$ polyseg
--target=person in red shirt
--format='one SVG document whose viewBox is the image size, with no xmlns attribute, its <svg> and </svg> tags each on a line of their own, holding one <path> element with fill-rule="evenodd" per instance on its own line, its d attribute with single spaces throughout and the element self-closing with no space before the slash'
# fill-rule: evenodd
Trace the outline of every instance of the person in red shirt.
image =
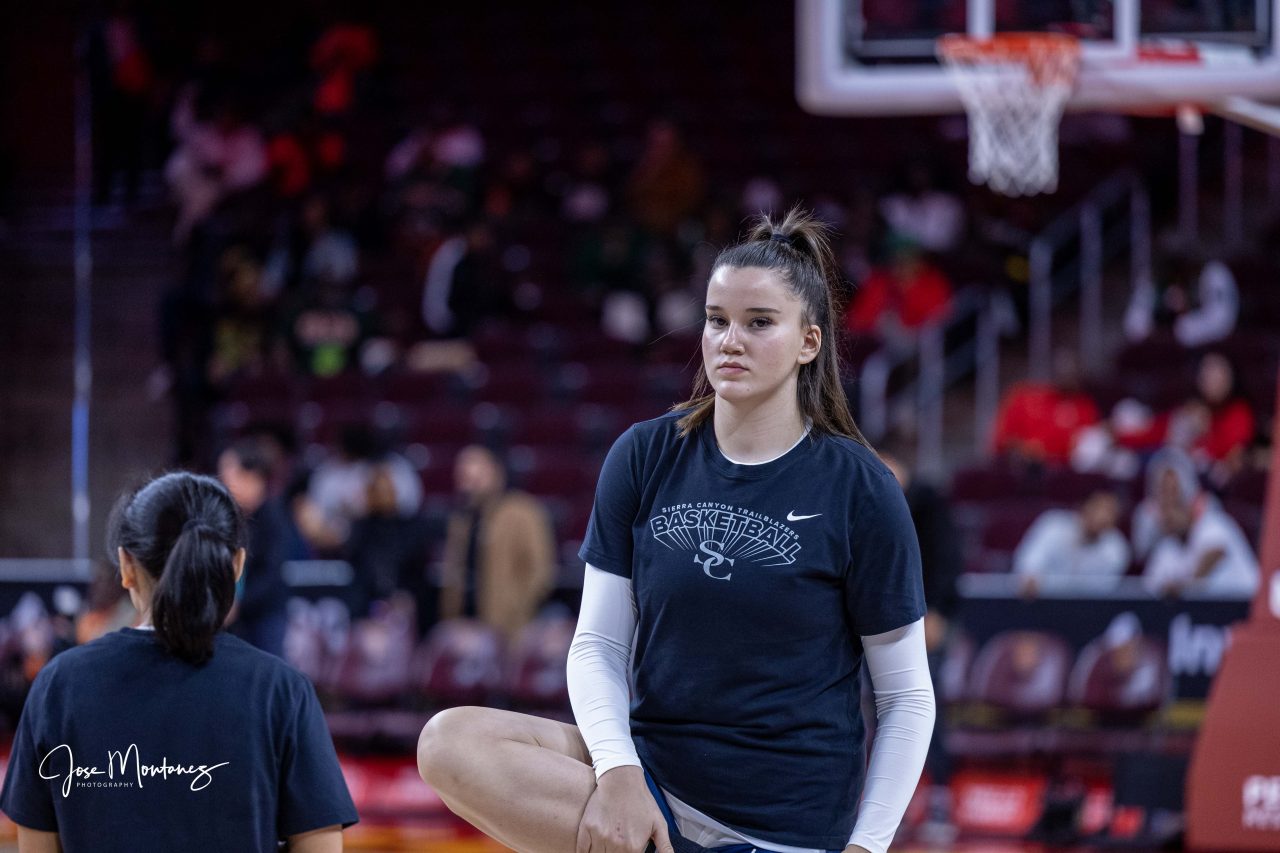
<svg viewBox="0 0 1280 853">
<path fill-rule="evenodd" d="M 1195 393 L 1177 407 L 1154 418 L 1146 429 L 1116 435 L 1118 443 L 1135 450 L 1151 449 L 1163 445 L 1173 445 L 1186 448 L 1192 457 L 1201 465 L 1234 464 L 1253 438 L 1256 424 L 1252 408 L 1239 389 L 1237 371 L 1226 356 L 1218 352 L 1208 352 L 1200 360 L 1197 373 Z"/>
<path fill-rule="evenodd" d="M 998 454 L 1011 454 L 1052 464 L 1067 464 L 1079 430 L 1097 422 L 1100 416 L 1096 402 L 1081 390 L 1079 368 L 1073 353 L 1061 349 L 1054 356 L 1054 380 L 1050 382 L 1029 381 L 1017 384 L 1007 393 L 999 408 L 993 433 L 993 451 Z"/>
<path fill-rule="evenodd" d="M 943 317 L 949 309 L 951 300 L 951 284 L 943 272 L 927 261 L 917 246 L 905 238 L 898 236 L 890 239 L 890 264 L 874 268 L 858 290 L 845 317 L 846 328 L 857 333 L 875 333 L 884 338 L 900 337 L 905 333 L 915 332 L 927 324 Z"/>
</svg>

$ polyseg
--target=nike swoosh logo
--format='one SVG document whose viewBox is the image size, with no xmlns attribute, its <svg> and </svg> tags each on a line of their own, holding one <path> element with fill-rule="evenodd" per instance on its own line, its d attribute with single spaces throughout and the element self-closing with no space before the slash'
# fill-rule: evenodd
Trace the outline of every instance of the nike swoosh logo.
<svg viewBox="0 0 1280 853">
<path fill-rule="evenodd" d="M 821 516 L 823 514 L 803 515 L 796 515 L 793 511 L 788 513 L 786 517 L 788 521 L 795 521 L 811 519 Z"/>
</svg>

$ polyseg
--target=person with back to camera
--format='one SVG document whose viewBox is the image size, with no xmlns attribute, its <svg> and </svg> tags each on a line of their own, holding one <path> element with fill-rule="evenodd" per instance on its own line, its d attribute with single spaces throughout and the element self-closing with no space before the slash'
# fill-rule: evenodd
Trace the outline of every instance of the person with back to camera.
<svg viewBox="0 0 1280 853">
<path fill-rule="evenodd" d="M 112 515 L 109 543 L 141 622 L 59 655 L 38 674 L 20 719 L 0 799 L 0 807 L 18 826 L 20 852 L 164 853 L 168 851 L 275 851 L 282 839 L 290 851 L 329 853 L 342 850 L 342 829 L 358 819 L 313 687 L 299 671 L 222 630 L 245 559 L 243 520 L 227 490 L 214 479 L 180 472 L 165 475 L 121 499 Z"/>
<path fill-rule="evenodd" d="M 511 848 L 538 853 L 690 853 L 712 849 L 725 853 L 883 852 L 888 848 L 918 781 L 936 715 L 924 640 L 924 606 L 919 549 L 901 488 L 852 423 L 842 391 L 834 339 L 833 266 L 823 227 L 795 209 L 779 224 L 763 216 L 746 240 L 721 252 L 709 280 L 702 345 L 703 369 L 691 399 L 660 418 L 634 425 L 618 439 L 605 460 L 581 556 L 586 562 L 581 613 L 568 664 L 569 689 L 577 726 L 492 709 L 455 707 L 436 715 L 423 730 L 418 747 L 419 770 L 453 811 Z M 865 771 L 858 671 L 865 653 L 874 688 L 879 728 Z"/>
</svg>

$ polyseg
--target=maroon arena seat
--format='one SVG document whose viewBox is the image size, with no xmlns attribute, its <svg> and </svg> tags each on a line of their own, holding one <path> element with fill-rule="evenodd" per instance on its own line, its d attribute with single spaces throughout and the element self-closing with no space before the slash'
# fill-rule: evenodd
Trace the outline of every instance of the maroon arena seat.
<svg viewBox="0 0 1280 853">
<path fill-rule="evenodd" d="M 412 682 L 413 689 L 424 696 L 434 707 L 449 707 L 459 705 L 487 704 L 499 693 L 503 680 L 503 641 L 497 631 L 476 620 L 454 619 L 436 625 L 415 655 Z"/>
<path fill-rule="evenodd" d="M 403 611 L 395 610 L 381 616 L 362 621 L 353 628 L 350 642 L 342 656 L 338 670 L 336 688 L 339 695 L 348 701 L 362 705 L 384 705 L 394 703 L 406 693 L 415 641 L 414 623 L 411 615 Z"/>
<path fill-rule="evenodd" d="M 1067 697 L 1069 704 L 1093 711 L 1104 722 L 1135 722 L 1158 710 L 1168 697 L 1171 683 L 1165 645 L 1142 635 L 1116 647 L 1110 646 L 1105 638 L 1094 640 L 1081 650 L 1069 679 Z"/>
<path fill-rule="evenodd" d="M 962 702 L 967 698 L 969 673 L 973 662 L 976 649 L 974 641 L 965 633 L 957 631 L 948 643 L 943 661 L 941 665 L 938 682 L 942 701 L 947 704 Z"/>
<path fill-rule="evenodd" d="M 966 502 L 983 502 L 1006 499 L 1023 492 L 1023 482 L 1016 472 L 1005 466 L 997 464 L 963 468 L 956 471 L 953 477 L 951 488 L 952 500 L 959 503 Z"/>
<path fill-rule="evenodd" d="M 1072 650 L 1065 640 L 1053 633 L 1034 631 L 1007 631 L 992 637 L 979 651 L 972 670 L 970 695 L 973 700 L 994 706 L 1013 718 L 1026 720 L 1042 717 L 1062 703 L 1068 675 L 1073 658 Z"/>
<path fill-rule="evenodd" d="M 516 640 L 508 669 L 507 693 L 514 707 L 534 711 L 567 711 L 569 706 L 566 676 L 567 655 L 575 630 L 575 621 L 565 616 L 538 619 L 526 627 Z"/>
<path fill-rule="evenodd" d="M 1024 502 L 1015 504 L 1003 503 L 988 507 L 983 519 L 977 552 L 971 555 L 968 570 L 990 573 L 1009 572 L 1012 568 L 1013 554 L 1029 528 L 1048 506 L 1033 499 L 1028 499 Z"/>
</svg>

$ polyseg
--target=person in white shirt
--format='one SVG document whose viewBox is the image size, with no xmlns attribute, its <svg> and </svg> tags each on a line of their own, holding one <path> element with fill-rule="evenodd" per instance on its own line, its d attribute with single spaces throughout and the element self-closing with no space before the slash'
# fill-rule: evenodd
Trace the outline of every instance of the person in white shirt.
<svg viewBox="0 0 1280 853">
<path fill-rule="evenodd" d="M 1039 516 L 1025 535 L 1014 554 L 1014 571 L 1020 580 L 1023 594 L 1035 595 L 1046 578 L 1070 579 L 1073 587 L 1084 589 L 1111 588 L 1128 567 L 1130 556 L 1129 544 L 1117 527 L 1121 503 L 1114 493 L 1099 490 L 1090 495 L 1077 510 L 1050 509 Z"/>
<path fill-rule="evenodd" d="M 1124 317 L 1124 326 L 1127 337 L 1132 341 L 1142 341 L 1150 337 L 1158 320 L 1171 318 L 1173 335 L 1180 344 L 1188 348 L 1200 347 L 1225 339 L 1234 331 L 1239 315 L 1239 295 L 1235 278 L 1225 263 L 1211 259 L 1201 267 L 1197 281 L 1194 307 L 1190 304 L 1189 281 L 1194 268 L 1187 258 L 1174 258 L 1169 261 L 1171 272 L 1162 291 L 1151 278 L 1142 278 L 1135 287 Z"/>
<path fill-rule="evenodd" d="M 1153 455 L 1147 465 L 1146 488 L 1143 499 L 1135 508 L 1132 515 L 1130 537 L 1134 560 L 1145 564 L 1157 545 L 1167 535 L 1161 524 L 1161 501 L 1193 501 L 1201 490 L 1194 462 L 1186 452 L 1177 447 L 1165 447 Z"/>
<path fill-rule="evenodd" d="M 956 249 L 964 235 L 965 221 L 965 208 L 957 196 L 937 188 L 929 167 L 921 162 L 908 167 L 904 189 L 885 197 L 880 204 L 880 211 L 892 231 L 904 235 L 929 252 L 945 253 Z"/>
<path fill-rule="evenodd" d="M 1258 562 L 1240 527 L 1210 495 L 1200 493 L 1190 500 L 1161 496 L 1160 517 L 1162 528 L 1167 534 L 1155 547 L 1143 573 L 1143 583 L 1154 594 L 1176 596 L 1190 589 L 1217 595 L 1248 596 L 1255 591 L 1259 582 Z"/>
</svg>

